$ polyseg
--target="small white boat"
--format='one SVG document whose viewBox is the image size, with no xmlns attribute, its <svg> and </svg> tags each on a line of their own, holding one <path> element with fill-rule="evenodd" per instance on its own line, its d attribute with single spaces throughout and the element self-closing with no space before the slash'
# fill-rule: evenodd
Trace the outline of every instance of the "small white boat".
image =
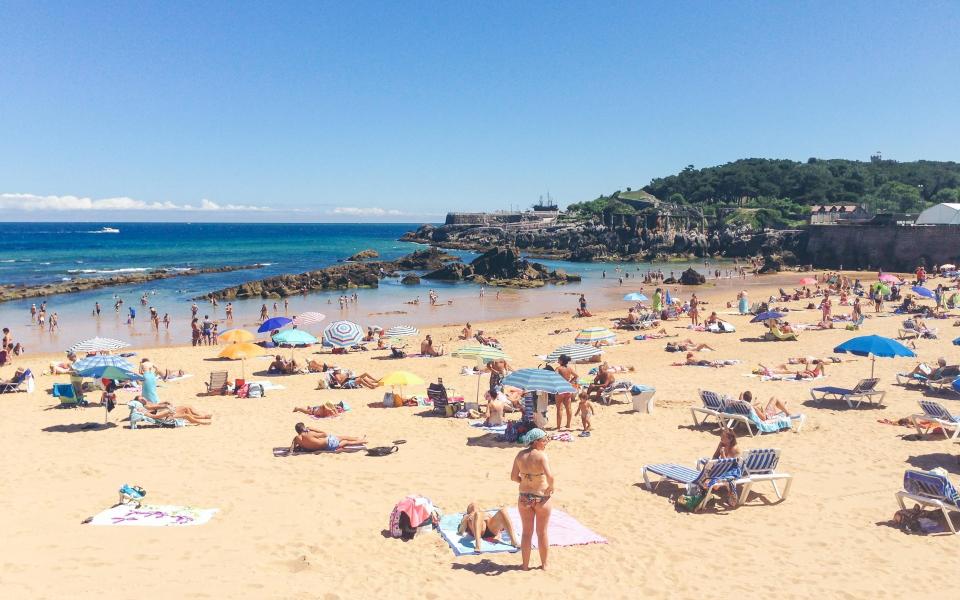
<svg viewBox="0 0 960 600">
<path fill-rule="evenodd" d="M 105 226 L 100 229 L 95 233 L 120 233 L 120 230 L 115 228 L 107 227 Z"/>
</svg>

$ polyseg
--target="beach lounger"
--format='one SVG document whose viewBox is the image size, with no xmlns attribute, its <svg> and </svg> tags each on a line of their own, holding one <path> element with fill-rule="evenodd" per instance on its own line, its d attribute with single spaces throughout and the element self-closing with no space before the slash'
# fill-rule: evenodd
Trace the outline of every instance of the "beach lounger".
<svg viewBox="0 0 960 600">
<path fill-rule="evenodd" d="M 140 402 L 135 400 L 128 403 L 130 411 L 129 421 L 131 430 L 137 429 L 139 424 L 148 425 L 152 425 L 162 427 L 182 427 L 186 425 L 186 420 L 171 417 L 159 419 L 147 415 L 144 411 L 144 405 Z"/>
<path fill-rule="evenodd" d="M 610 405 L 614 396 L 619 395 L 625 396 L 627 402 L 628 401 L 632 400 L 631 391 L 630 391 L 633 386 L 633 382 L 622 380 L 615 382 L 603 390 L 601 392 L 600 398 L 602 403 L 606 405 Z"/>
<path fill-rule="evenodd" d="M 916 385 L 926 385 L 930 375 L 934 373 L 934 369 L 925 363 L 921 363 L 917 366 L 923 373 L 916 373 L 908 372 L 895 374 L 897 383 L 904 386 L 913 384 Z"/>
<path fill-rule="evenodd" d="M 229 387 L 228 381 L 229 377 L 228 371 L 215 371 L 210 373 L 210 379 L 207 384 L 207 393 L 209 394 L 218 393 L 222 395 L 225 394 Z"/>
<path fill-rule="evenodd" d="M 691 413 L 696 427 L 705 424 L 708 418 L 714 417 L 719 423 L 722 415 L 723 409 L 727 402 L 731 401 L 729 397 L 711 391 L 703 390 L 697 390 L 703 406 L 697 407 L 691 407 Z M 698 423 L 697 413 L 701 413 L 705 416 Z"/>
<path fill-rule="evenodd" d="M 27 392 L 31 391 L 33 375 L 30 369 L 25 370 L 17 373 L 10 381 L 0 382 L 0 393 Z"/>
<path fill-rule="evenodd" d="M 901 509 L 906 509 L 904 499 L 908 499 L 923 506 L 929 506 L 940 509 L 951 532 L 956 535 L 957 531 L 950 517 L 950 512 L 960 512 L 960 495 L 948 479 L 941 475 L 925 471 L 913 470 L 908 470 L 904 472 L 903 489 L 895 494 L 896 498 Z"/>
<path fill-rule="evenodd" d="M 654 490 L 656 486 L 650 482 L 649 473 L 658 474 L 661 478 L 656 485 L 665 480 L 669 480 L 681 485 L 697 485 L 706 490 L 699 504 L 695 507 L 694 512 L 701 510 L 705 505 L 715 487 L 727 483 L 731 483 L 741 478 L 742 474 L 740 458 L 727 458 L 707 461 L 699 470 L 675 464 L 659 464 L 645 465 L 642 470 L 643 479 L 648 490 Z"/>
<path fill-rule="evenodd" d="M 772 419 L 762 420 L 750 403 L 740 400 L 726 403 L 719 418 L 724 421 L 727 428 L 735 428 L 737 424 L 745 425 L 751 437 L 755 436 L 754 429 L 759 433 L 774 433 L 793 428 L 793 422 L 797 422 L 795 431 L 799 432 L 805 422 L 805 415 L 801 414 L 795 415 L 781 415 Z"/>
<path fill-rule="evenodd" d="M 798 336 L 795 332 L 788 333 L 784 333 L 777 327 L 771 327 L 765 335 L 769 339 L 779 341 L 798 341 Z"/>
<path fill-rule="evenodd" d="M 910 415 L 910 419 L 919 435 L 928 435 L 931 430 L 938 426 L 941 428 L 945 438 L 956 439 L 960 436 L 960 415 L 953 415 L 938 402 L 926 400 L 920 400 L 919 403 L 923 412 L 919 414 Z M 954 430 L 952 435 L 947 434 L 948 429 Z M 921 421 L 927 423 L 921 426 Z"/>
<path fill-rule="evenodd" d="M 831 386 L 813 388 L 810 393 L 813 400 L 819 404 L 824 400 L 842 400 L 851 408 L 857 408 L 864 401 L 881 406 L 886 391 L 880 391 L 875 389 L 879 381 L 878 377 L 861 380 L 854 388 L 849 389 Z M 874 401 L 875 396 L 879 396 L 878 401 Z"/>
<path fill-rule="evenodd" d="M 779 500 L 786 500 L 793 480 L 792 475 L 776 471 L 779 463 L 780 455 L 780 449 L 750 449 L 741 458 L 743 466 L 743 477 L 735 482 L 743 486 L 739 496 L 739 501 L 741 505 L 745 503 L 754 484 L 761 482 L 770 482 Z M 777 480 L 785 480 L 786 483 L 782 493 L 777 484 Z"/>
</svg>

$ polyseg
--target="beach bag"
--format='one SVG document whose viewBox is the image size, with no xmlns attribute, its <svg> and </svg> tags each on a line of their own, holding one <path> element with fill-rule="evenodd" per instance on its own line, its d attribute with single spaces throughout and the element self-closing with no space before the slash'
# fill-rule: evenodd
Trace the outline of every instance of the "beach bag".
<svg viewBox="0 0 960 600">
<path fill-rule="evenodd" d="M 258 398 L 265 397 L 265 391 L 262 384 L 256 383 L 248 384 L 247 393 L 247 398 Z"/>
</svg>

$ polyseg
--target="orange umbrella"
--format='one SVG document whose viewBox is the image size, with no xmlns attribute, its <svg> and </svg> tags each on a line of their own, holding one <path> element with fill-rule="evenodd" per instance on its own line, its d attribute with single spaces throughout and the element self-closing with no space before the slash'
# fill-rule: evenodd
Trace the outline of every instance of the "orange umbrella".
<svg viewBox="0 0 960 600">
<path fill-rule="evenodd" d="M 231 329 L 223 332 L 218 336 L 218 340 L 226 343 L 247 342 L 251 342 L 257 337 L 252 333 L 243 329 L 235 328 L 237 329 Z"/>
<path fill-rule="evenodd" d="M 218 355 L 219 357 L 234 360 L 238 359 L 242 361 L 242 375 L 245 379 L 245 359 L 260 356 L 267 354 L 266 350 L 260 346 L 247 342 L 237 342 L 227 345 Z"/>
</svg>

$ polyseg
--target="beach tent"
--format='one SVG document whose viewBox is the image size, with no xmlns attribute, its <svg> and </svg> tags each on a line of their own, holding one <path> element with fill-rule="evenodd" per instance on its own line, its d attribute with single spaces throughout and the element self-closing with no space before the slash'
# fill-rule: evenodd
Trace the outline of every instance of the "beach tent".
<svg viewBox="0 0 960 600">
<path fill-rule="evenodd" d="M 921 212 L 916 221 L 916 225 L 956 225 L 960 224 L 960 204 L 956 203 L 942 203 L 931 207 Z"/>
</svg>

